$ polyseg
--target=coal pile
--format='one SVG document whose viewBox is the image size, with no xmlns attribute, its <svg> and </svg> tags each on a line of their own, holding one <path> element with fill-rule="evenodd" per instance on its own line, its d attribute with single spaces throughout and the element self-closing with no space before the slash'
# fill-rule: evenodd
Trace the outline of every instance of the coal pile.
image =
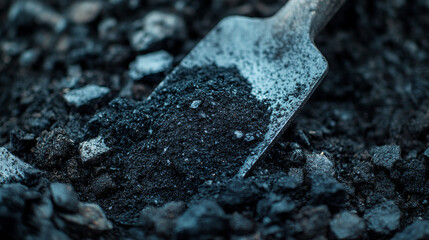
<svg viewBox="0 0 429 240">
<path fill-rule="evenodd" d="M 224 17 L 235 14 L 264 18 L 276 12 L 286 1 L 257 0 L 195 1 L 191 0 L 137 1 L 130 0 L 108 1 L 64 1 L 6 0 L 0 3 L 0 235 L 5 239 L 429 239 L 429 41 L 427 36 L 429 4 L 425 0 L 365 1 L 349 0 L 315 41 L 330 64 L 330 72 L 301 113 L 247 179 L 233 179 L 245 157 L 266 132 L 269 113 L 266 103 L 250 96 L 251 86 L 235 69 L 211 66 L 195 69 L 179 69 L 170 86 L 149 96 L 157 85 L 209 30 Z M 210 149 L 202 154 L 194 149 Z"/>
</svg>

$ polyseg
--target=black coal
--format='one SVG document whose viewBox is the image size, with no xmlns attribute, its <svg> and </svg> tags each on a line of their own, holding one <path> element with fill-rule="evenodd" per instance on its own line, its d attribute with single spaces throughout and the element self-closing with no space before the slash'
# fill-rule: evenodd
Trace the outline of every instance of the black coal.
<svg viewBox="0 0 429 240">
<path fill-rule="evenodd" d="M 169 87 L 157 90 L 151 99 L 146 99 L 162 78 L 169 73 L 172 59 L 175 66 L 192 47 L 223 17 L 234 14 L 265 18 L 276 12 L 286 1 L 250 1 L 99 1 L 6 1 L 0 1 L 0 166 L 7 168 L 0 175 L 0 182 L 18 182 L 0 185 L 0 235 L 7 239 L 238 239 L 242 238 L 287 239 L 428 239 L 429 213 L 429 78 L 428 1 L 349 0 L 315 41 L 331 65 L 328 76 L 292 124 L 247 179 L 233 179 L 234 175 L 250 149 L 256 145 L 266 130 L 269 112 L 266 104 L 250 96 L 251 87 L 235 69 L 210 66 L 192 69 L 181 69 Z M 137 58 L 161 50 L 168 64 L 158 64 L 157 72 L 144 72 L 147 68 L 135 63 Z M 138 78 L 132 78 L 130 72 L 138 72 Z M 196 148 L 208 148 L 203 152 L 194 152 Z M 3 175 L 18 171 L 19 176 Z"/>
</svg>

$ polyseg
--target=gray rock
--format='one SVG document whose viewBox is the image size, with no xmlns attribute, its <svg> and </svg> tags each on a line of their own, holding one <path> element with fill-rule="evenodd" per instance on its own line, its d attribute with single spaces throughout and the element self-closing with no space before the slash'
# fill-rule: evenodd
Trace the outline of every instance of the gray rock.
<svg viewBox="0 0 429 240">
<path fill-rule="evenodd" d="M 176 237 L 180 239 L 196 239 L 194 238 L 203 239 L 212 239 L 218 236 L 224 235 L 227 229 L 228 225 L 226 216 L 222 208 L 215 202 L 207 200 L 203 200 L 198 204 L 190 206 L 177 220 L 175 231 Z"/>
<path fill-rule="evenodd" d="M 179 16 L 175 14 L 162 12 L 158 11 L 152 11 L 145 16 L 141 21 L 141 23 L 137 23 L 137 25 L 141 25 L 142 29 L 137 31 L 133 33 L 130 40 L 132 48 L 137 51 L 142 51 L 147 50 L 154 45 L 156 45 L 168 38 L 177 38 L 182 39 L 185 35 L 186 29 L 184 20 Z"/>
<path fill-rule="evenodd" d="M 424 240 L 429 239 L 429 220 L 418 220 L 413 223 L 405 228 L 402 232 L 396 234 L 392 239 L 393 240 Z"/>
<path fill-rule="evenodd" d="M 357 239 L 362 236 L 365 231 L 365 224 L 364 220 L 355 214 L 349 211 L 344 211 L 337 214 L 331 219 L 329 223 L 331 231 L 337 239 Z"/>
<path fill-rule="evenodd" d="M 78 212 L 74 214 L 70 214 L 60 213 L 60 217 L 65 220 L 69 224 L 76 225 L 82 227 L 87 230 L 98 231 L 105 231 L 112 230 L 113 226 L 111 222 L 107 219 L 103 211 L 97 204 L 89 203 L 84 203 L 80 202 L 78 208 Z"/>
<path fill-rule="evenodd" d="M 335 175 L 334 165 L 333 163 L 326 155 L 322 154 L 318 154 L 312 153 L 313 154 L 309 154 L 305 157 L 307 158 L 306 163 L 306 168 L 307 172 L 311 175 L 318 174 L 333 176 Z"/>
<path fill-rule="evenodd" d="M 61 183 L 52 183 L 50 186 L 51 193 L 53 204 L 54 202 L 55 206 L 62 210 L 69 212 L 74 213 L 78 211 L 79 200 L 71 185 L 69 185 Z"/>
<path fill-rule="evenodd" d="M 71 106 L 78 107 L 76 108 L 81 108 L 90 105 L 99 101 L 106 97 L 110 94 L 110 89 L 108 88 L 90 84 L 84 87 L 67 92 L 64 96 L 65 101 Z"/>
<path fill-rule="evenodd" d="M 85 164 L 94 164 L 99 163 L 102 159 L 102 157 L 110 151 L 110 148 L 105 144 L 104 140 L 100 135 L 99 137 L 80 143 L 79 148 L 80 155 L 82 163 Z"/>
<path fill-rule="evenodd" d="M 101 11 L 103 6 L 102 2 L 98 1 L 94 1 L 88 0 L 90 1 L 79 1 L 72 4 L 69 10 L 69 17 L 72 22 L 78 24 L 86 24 L 91 22 L 97 18 Z"/>
<path fill-rule="evenodd" d="M 10 183 L 15 182 L 20 182 L 27 179 L 38 175 L 39 171 L 10 153 L 6 148 L 0 146 L 0 184 Z"/>
<path fill-rule="evenodd" d="M 137 56 L 135 60 L 129 64 L 129 78 L 135 81 L 144 79 L 148 77 L 152 77 L 155 75 L 163 73 L 172 67 L 174 58 L 170 54 L 165 51 L 159 51 L 151 53 L 145 55 Z"/>
<path fill-rule="evenodd" d="M 401 156 L 400 157 L 401 152 L 400 147 L 396 145 L 387 145 L 383 146 L 375 147 L 372 151 L 372 159 L 375 165 L 389 169 L 391 169 L 394 163 L 399 160 Z"/>
<path fill-rule="evenodd" d="M 400 210 L 396 204 L 391 200 L 375 205 L 374 207 L 366 211 L 365 210 L 364 219 L 366 220 L 368 228 L 373 231 L 382 234 L 387 234 L 394 230 L 398 229 L 400 221 L 401 214 Z"/>
<path fill-rule="evenodd" d="M 158 235 L 165 237 L 170 237 L 176 225 L 176 221 L 179 216 L 186 210 L 185 202 L 170 202 L 159 208 L 151 206 L 146 207 L 141 211 L 140 216 L 140 221 L 143 227 L 147 229 L 151 229 Z"/>
</svg>

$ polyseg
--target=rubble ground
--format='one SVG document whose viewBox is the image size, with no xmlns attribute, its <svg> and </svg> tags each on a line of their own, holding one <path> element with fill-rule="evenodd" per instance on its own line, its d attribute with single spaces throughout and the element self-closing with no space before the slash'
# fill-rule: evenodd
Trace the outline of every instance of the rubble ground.
<svg viewBox="0 0 429 240">
<path fill-rule="evenodd" d="M 68 1 L 0 0 L 0 235 L 6 239 L 399 239 L 415 240 L 429 239 L 429 41 L 427 36 L 429 3 L 424 0 L 349 0 L 316 39 L 316 44 L 329 62 L 330 69 L 327 77 L 291 125 L 247 179 L 232 178 L 244 158 L 265 133 L 268 111 L 266 104 L 250 96 L 251 87 L 236 70 L 209 66 L 197 69 L 182 69 L 165 92 L 155 92 L 151 102 L 146 99 L 157 85 L 209 30 L 224 17 L 232 15 L 267 17 L 275 13 L 287 0 L 241 0 L 207 1 L 186 0 L 140 1 L 128 0 L 100 1 L 96 0 Z M 211 149 L 203 157 L 197 148 Z M 190 156 L 183 162 L 180 154 Z M 194 124 L 180 124 L 190 119 Z"/>
</svg>

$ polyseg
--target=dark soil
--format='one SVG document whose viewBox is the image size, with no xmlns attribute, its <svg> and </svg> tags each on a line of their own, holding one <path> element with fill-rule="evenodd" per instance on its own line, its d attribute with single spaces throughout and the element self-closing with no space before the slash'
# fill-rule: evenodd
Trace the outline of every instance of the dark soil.
<svg viewBox="0 0 429 240">
<path fill-rule="evenodd" d="M 234 176 L 250 152 L 262 139 L 266 131 L 270 115 L 268 106 L 251 95 L 251 87 L 247 80 L 242 78 L 236 69 L 228 69 L 209 66 L 196 69 L 178 69 L 165 87 L 158 89 L 152 94 L 150 99 L 142 102 L 132 102 L 125 99 L 116 99 L 91 119 L 88 128 L 90 134 L 96 136 L 100 135 L 107 139 L 115 150 L 115 154 L 104 161 L 101 165 L 117 184 L 115 189 L 111 189 L 105 198 L 97 199 L 92 191 L 82 191 L 82 194 L 91 200 L 100 203 L 102 207 L 115 206 L 113 210 L 108 212 L 117 217 L 128 212 L 138 213 L 143 206 L 155 203 L 159 204 L 173 200 L 185 200 L 196 192 L 199 185 L 206 181 L 217 181 Z M 133 218 L 127 215 L 128 220 Z"/>
<path fill-rule="evenodd" d="M 154 93 L 151 99 L 146 98 L 158 84 L 144 79 L 136 81 L 129 78 L 130 64 L 137 56 L 163 49 L 173 55 L 175 64 L 223 17 L 234 14 L 265 18 L 275 13 L 286 1 L 254 1 L 102 1 L 87 15 L 72 15 L 78 1 L 44 1 L 40 8 L 19 6 L 20 2 L 7 0 L 0 3 L 0 145 L 19 158 L 43 171 L 39 177 L 32 176 L 18 183 L 0 185 L 0 235 L 8 239 L 215 239 L 428 239 L 429 213 L 429 37 L 429 3 L 424 0 L 402 1 L 349 0 L 317 38 L 316 43 L 330 64 L 329 74 L 292 124 L 247 179 L 232 179 L 250 149 L 257 144 L 266 129 L 267 106 L 249 95 L 251 87 L 235 70 L 209 66 L 199 69 L 181 69 L 168 87 Z M 64 96 L 74 90 L 83 90 L 87 85 L 105 87 L 106 94 L 91 98 L 80 107 L 69 103 Z M 162 15 L 163 25 L 141 19 L 157 11 L 174 15 L 175 21 L 168 22 L 168 16 Z M 83 144 L 92 149 L 87 157 L 83 153 Z M 155 35 L 159 26 L 166 35 Z M 205 149 L 204 155 L 194 149 Z M 134 42 L 136 37 L 147 37 Z"/>
</svg>

